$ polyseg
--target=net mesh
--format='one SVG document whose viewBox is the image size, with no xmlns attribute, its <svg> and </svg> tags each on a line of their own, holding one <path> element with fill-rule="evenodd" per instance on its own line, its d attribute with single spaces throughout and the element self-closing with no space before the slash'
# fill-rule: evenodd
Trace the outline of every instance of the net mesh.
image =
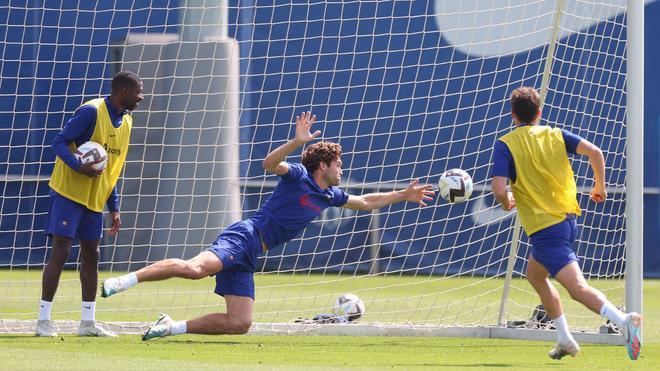
<svg viewBox="0 0 660 371">
<path fill-rule="evenodd" d="M 449 2 L 445 1 L 229 2 L 227 7 L 208 1 L 157 2 L 153 1 L 43 2 L 12 1 L 0 7 L 0 49 L 0 184 L 2 188 L 0 225 L 0 319 L 34 320 L 39 298 L 41 272 L 50 246 L 42 231 L 49 208 L 48 181 L 55 159 L 49 143 L 83 101 L 108 94 L 111 76 L 121 69 L 134 71 L 143 78 L 146 99 L 135 112 L 131 145 L 120 187 L 123 228 L 118 237 L 104 236 L 101 242 L 101 277 L 120 274 L 164 258 L 190 258 L 209 246 L 224 226 L 253 214 L 271 192 L 278 178 L 265 175 L 260 165 L 267 153 L 293 135 L 293 116 L 309 109 L 318 116 L 322 138 L 343 145 L 344 189 L 353 195 L 404 188 L 413 177 L 436 185 L 441 173 L 450 168 L 464 168 L 474 178 L 475 192 L 468 202 L 452 205 L 438 199 L 426 208 L 401 203 L 370 212 L 330 208 L 297 238 L 259 259 L 254 322 L 288 322 L 330 311 L 335 298 L 346 291 L 359 295 L 366 304 L 365 322 L 443 326 L 497 326 L 515 216 L 498 209 L 490 191 L 491 151 L 496 139 L 511 130 L 509 92 L 520 85 L 532 85 L 544 91 L 543 123 L 572 131 L 601 147 L 605 155 L 610 199 L 601 206 L 588 202 L 592 174 L 586 159 L 572 158 L 582 210 L 577 250 L 585 276 L 617 305 L 623 304 L 625 176 L 625 3 L 581 1 L 566 2 L 559 14 L 556 2 L 534 1 Z M 197 281 L 174 280 L 146 284 L 99 303 L 97 318 L 112 322 L 152 320 L 161 310 L 181 319 L 224 309 L 224 302 L 213 293 L 213 279 Z M 505 320 L 528 319 L 539 300 L 523 277 L 530 244 L 522 234 L 506 306 Z M 77 319 L 79 314 L 78 249 L 75 245 L 61 282 L 53 311 L 55 319 Z M 603 321 L 563 295 L 573 328 L 595 330 Z M 287 160 L 300 161 L 299 151 Z"/>
</svg>

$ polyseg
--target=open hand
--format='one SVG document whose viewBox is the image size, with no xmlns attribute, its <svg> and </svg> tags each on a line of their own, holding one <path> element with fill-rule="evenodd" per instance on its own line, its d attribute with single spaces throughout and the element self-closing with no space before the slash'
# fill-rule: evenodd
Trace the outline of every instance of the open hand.
<svg viewBox="0 0 660 371">
<path fill-rule="evenodd" d="M 423 185 L 418 185 L 420 179 L 414 179 L 403 192 L 404 194 L 404 198 L 406 201 L 419 203 L 422 206 L 427 206 L 425 201 L 429 201 L 433 200 L 433 196 L 435 195 L 435 191 L 432 190 L 433 186 L 429 184 Z"/>
<path fill-rule="evenodd" d="M 311 127 L 316 120 L 316 116 L 312 115 L 310 111 L 302 112 L 301 116 L 296 116 L 296 139 L 302 143 L 306 143 L 311 141 L 321 135 L 321 131 L 319 129 L 313 133 L 310 132 Z"/>
</svg>

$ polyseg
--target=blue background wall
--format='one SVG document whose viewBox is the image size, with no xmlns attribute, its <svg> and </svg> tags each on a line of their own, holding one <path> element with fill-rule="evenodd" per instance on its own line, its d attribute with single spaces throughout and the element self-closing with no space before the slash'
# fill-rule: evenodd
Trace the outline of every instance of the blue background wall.
<svg viewBox="0 0 660 371">
<path fill-rule="evenodd" d="M 476 59 L 452 50 L 434 26 L 432 2 L 322 2 L 262 7 L 260 1 L 241 1 L 230 10 L 230 34 L 240 42 L 243 99 L 241 117 L 241 175 L 246 179 L 263 179 L 259 162 L 275 144 L 270 138 L 289 138 L 291 117 L 303 109 L 311 109 L 324 120 L 324 139 L 340 140 L 347 153 L 343 162 L 349 165 L 348 177 L 359 182 L 392 181 L 442 172 L 449 167 L 471 168 L 474 179 L 483 185 L 488 178 L 489 148 L 508 122 L 499 119 L 502 107 L 483 104 L 494 96 L 502 97 L 522 83 L 540 86 L 539 62 L 543 49 L 499 59 Z M 131 1 L 83 2 L 67 9 L 68 1 L 10 1 L 11 11 L 0 5 L 1 65 L 0 97 L 0 175 L 47 176 L 52 168 L 53 155 L 48 146 L 64 121 L 84 99 L 106 90 L 114 67 L 108 46 L 125 38 L 128 33 L 177 33 L 179 1 Z M 433 208 L 410 211 L 399 205 L 384 219 L 381 257 L 393 257 L 380 269 L 430 273 L 467 272 L 477 268 L 495 273 L 503 267 L 486 265 L 504 252 L 499 247 L 511 237 L 494 226 L 469 227 L 468 232 L 435 237 L 438 227 L 448 231 L 466 230 L 469 220 L 438 215 Z M 47 212 L 47 188 L 44 182 L 0 182 L 3 193 L 0 238 L 0 248 L 0 266 L 43 262 L 46 242 L 42 234 L 30 232 L 43 227 L 43 217 L 33 214 Z M 303 235 L 321 237 L 293 241 L 286 246 L 284 255 L 263 260 L 265 270 L 286 267 L 325 267 L 332 262 L 355 261 L 343 269 L 369 269 L 363 247 L 367 240 L 368 216 L 362 214 L 328 234 L 314 223 Z M 646 21 L 645 183 L 655 191 L 645 196 L 645 276 L 660 277 L 660 256 L 654 253 L 657 245 L 650 235 L 660 227 L 658 193 L 660 164 L 657 144 L 660 139 L 660 107 L 656 104 L 660 77 L 652 72 L 660 50 L 656 23 Z M 569 118 L 556 110 L 549 109 L 544 115 L 551 121 L 584 123 L 572 129 L 600 145 L 604 137 L 593 134 L 601 123 L 575 113 Z M 613 58 L 586 61 L 575 55 L 575 64 L 612 65 L 623 52 L 621 45 L 601 43 L 600 50 Z M 581 255 L 610 255 L 615 253 L 591 248 L 601 242 L 616 237 L 602 232 L 581 251 Z M 583 223 L 614 231 L 622 227 L 592 216 Z M 262 198 L 247 190 L 244 210 L 256 210 Z M 646 4 L 647 20 L 660 18 L 660 1 Z M 571 71 L 593 82 L 610 76 L 589 76 L 590 69 Z M 563 45 L 579 45 L 587 41 L 581 36 L 570 36 Z M 595 265 L 584 268 L 604 274 L 616 267 Z M 452 208 L 451 216 L 463 215 L 468 207 L 466 203 Z M 625 173 L 612 171 L 610 179 L 621 185 Z M 580 81 L 561 89 L 570 92 L 581 92 Z M 451 255 L 454 262 L 460 253 L 468 259 L 455 264 L 443 264 Z M 586 98 L 582 110 L 601 109 Z M 607 23 L 605 33 L 619 34 L 622 30 Z M 607 163 L 617 169 L 623 159 L 610 157 Z M 550 95 L 547 100 L 561 106 L 561 95 Z M 623 152 L 623 143 L 613 142 L 612 151 Z M 600 100 L 617 101 L 614 90 Z M 477 246 L 468 242 L 488 237 L 488 242 Z M 619 121 L 624 113 L 621 109 L 610 114 Z M 459 248 L 439 252 L 437 246 L 453 246 Z M 477 72 L 490 69 L 501 73 L 481 75 Z M 339 251 L 332 251 L 333 244 L 347 247 Z M 481 135 L 481 141 L 464 139 Z M 387 149 L 366 154 L 372 148 Z M 473 125 L 452 126 L 465 121 Z M 608 203 L 598 212 L 608 212 Z M 477 105 L 480 109 L 460 109 Z M 579 199 L 586 208 L 587 199 Z"/>
</svg>

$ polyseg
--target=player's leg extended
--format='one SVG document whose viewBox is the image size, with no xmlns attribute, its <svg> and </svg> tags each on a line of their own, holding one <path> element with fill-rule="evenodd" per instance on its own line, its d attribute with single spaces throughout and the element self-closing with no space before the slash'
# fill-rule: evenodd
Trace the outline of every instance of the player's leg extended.
<svg viewBox="0 0 660 371">
<path fill-rule="evenodd" d="M 155 338 L 186 333 L 203 334 L 242 334 L 248 331 L 251 326 L 255 293 L 254 278 L 255 264 L 261 244 L 261 240 L 251 224 L 244 222 L 239 222 L 227 228 L 223 234 L 233 234 L 231 239 L 220 236 L 209 249 L 198 256 L 199 260 L 206 262 L 207 269 L 216 271 L 209 274 L 215 274 L 216 286 L 213 292 L 224 297 L 227 305 L 227 313 L 213 313 L 187 321 L 173 321 L 169 316 L 162 314 L 158 321 L 145 332 L 142 339 L 147 340 Z"/>
<path fill-rule="evenodd" d="M 190 260 L 174 259 L 168 259 L 162 260 L 147 266 L 133 273 L 123 276 L 104 280 L 102 287 L 102 296 L 107 297 L 127 289 L 140 282 L 155 281 L 163 280 L 175 277 L 191 279 L 200 279 L 218 273 L 223 269 L 223 265 L 220 259 L 213 253 L 205 250 Z"/>
<path fill-rule="evenodd" d="M 528 262 L 527 278 L 530 283 L 538 294 L 545 309 L 549 317 L 556 324 L 557 332 L 558 342 L 548 355 L 554 359 L 560 359 L 567 355 L 575 356 L 580 350 L 579 346 L 571 334 L 564 316 L 559 294 L 556 289 L 549 280 L 549 271 L 531 255 Z"/>
<path fill-rule="evenodd" d="M 641 350 L 641 340 L 638 334 L 642 319 L 638 313 L 630 313 L 626 314 L 617 308 L 606 298 L 605 294 L 589 285 L 585 279 L 581 270 L 576 262 L 574 262 L 563 267 L 555 277 L 569 292 L 572 298 L 579 302 L 592 311 L 610 320 L 623 330 L 623 334 L 626 338 L 629 357 L 634 360 L 637 359 Z"/>
<path fill-rule="evenodd" d="M 592 311 L 599 314 L 600 310 L 607 299 L 603 293 L 589 285 L 584 278 L 583 274 L 577 262 L 573 262 L 563 267 L 554 278 L 565 287 L 573 299 L 581 303 Z"/>
<path fill-rule="evenodd" d="M 176 277 L 196 280 L 210 276 L 222 270 L 222 262 L 218 259 L 216 255 L 209 251 L 205 251 L 188 260 L 176 259 L 166 259 L 143 268 L 135 272 L 139 282 L 155 281 L 164 280 L 169 278 Z"/>
</svg>

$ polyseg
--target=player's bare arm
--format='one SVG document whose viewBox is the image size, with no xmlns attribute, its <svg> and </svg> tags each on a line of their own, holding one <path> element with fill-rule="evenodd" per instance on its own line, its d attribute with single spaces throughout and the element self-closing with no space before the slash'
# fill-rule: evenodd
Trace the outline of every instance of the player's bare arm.
<svg viewBox="0 0 660 371">
<path fill-rule="evenodd" d="M 427 206 L 426 201 L 431 201 L 435 193 L 432 189 L 433 186 L 428 184 L 424 185 L 419 185 L 419 179 L 414 179 L 405 189 L 396 191 L 377 193 L 371 193 L 359 196 L 351 195 L 343 206 L 345 208 L 357 210 L 371 210 L 380 208 L 394 203 L 406 201 L 418 203 L 422 206 Z"/>
<path fill-rule="evenodd" d="M 600 148 L 585 139 L 581 140 L 576 149 L 576 152 L 581 155 L 588 157 L 592 169 L 594 173 L 594 185 L 591 192 L 591 200 L 598 203 L 604 201 L 607 197 L 605 182 L 604 180 L 605 176 L 605 165 L 603 153 Z"/>
<path fill-rule="evenodd" d="M 507 177 L 495 176 L 494 175 L 491 185 L 494 196 L 499 203 L 501 204 L 503 209 L 509 211 L 515 207 L 515 200 L 512 193 L 507 188 Z"/>
<path fill-rule="evenodd" d="M 269 153 L 264 160 L 262 166 L 265 171 L 279 175 L 285 175 L 288 171 L 288 165 L 284 161 L 287 155 L 288 155 L 301 146 L 315 139 L 321 135 L 321 131 L 317 130 L 313 133 L 311 133 L 311 128 L 316 120 L 316 116 L 307 111 L 296 117 L 296 136 Z"/>
</svg>

